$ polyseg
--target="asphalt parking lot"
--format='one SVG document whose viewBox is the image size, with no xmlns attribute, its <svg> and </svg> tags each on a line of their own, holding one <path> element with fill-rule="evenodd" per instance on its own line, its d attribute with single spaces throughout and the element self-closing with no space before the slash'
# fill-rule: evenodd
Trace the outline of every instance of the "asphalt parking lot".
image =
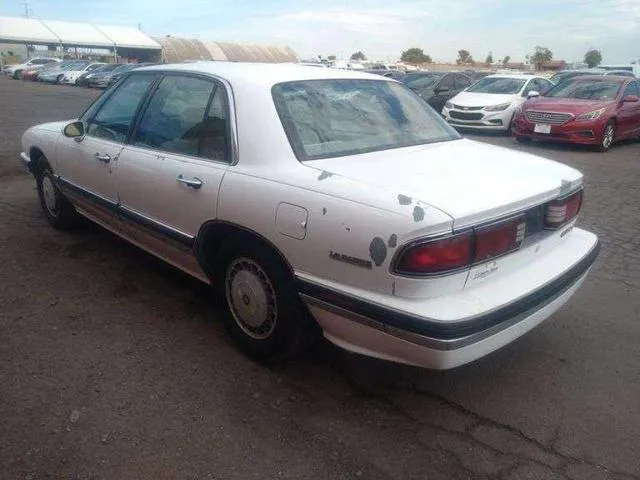
<svg viewBox="0 0 640 480">
<path fill-rule="evenodd" d="M 0 479 L 358 479 L 640 479 L 640 142 L 626 142 L 603 154 L 576 147 L 538 144 L 523 146 L 505 136 L 471 135 L 474 140 L 529 151 L 579 168 L 586 176 L 586 198 L 579 225 L 600 234 L 603 249 L 595 268 L 572 301 L 540 327 L 508 347 L 473 364 L 449 372 L 435 372 L 354 356 L 326 344 L 297 361 L 269 369 L 253 363 L 236 351 L 224 333 L 207 288 L 100 229 L 88 226 L 70 234 L 51 230 L 41 212 L 33 180 L 19 163 L 21 133 L 32 124 L 76 116 L 99 92 L 83 89 L 0 79 Z"/>
</svg>

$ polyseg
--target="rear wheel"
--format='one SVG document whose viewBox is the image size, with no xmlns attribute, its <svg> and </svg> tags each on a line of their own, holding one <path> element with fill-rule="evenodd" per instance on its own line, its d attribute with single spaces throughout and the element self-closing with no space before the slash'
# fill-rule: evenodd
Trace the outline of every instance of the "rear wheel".
<svg viewBox="0 0 640 480">
<path fill-rule="evenodd" d="M 73 228 L 77 225 L 79 217 L 71 203 L 64 197 L 57 187 L 53 175 L 52 171 L 48 164 L 43 163 L 36 173 L 37 188 L 41 206 L 47 219 L 51 226 L 57 229 L 66 230 Z"/>
<path fill-rule="evenodd" d="M 611 119 L 606 125 L 601 138 L 600 142 L 597 149 L 601 152 L 605 152 L 609 150 L 615 140 L 615 136 L 616 130 L 615 122 Z"/>
<path fill-rule="evenodd" d="M 241 240 L 239 245 L 226 252 L 224 260 L 220 261 L 217 270 L 219 281 L 218 290 L 225 303 L 226 310 L 223 319 L 226 330 L 241 350 L 253 359 L 266 363 L 276 363 L 298 355 L 309 343 L 313 336 L 313 325 L 308 312 L 297 295 L 291 274 L 280 258 L 267 247 L 257 242 L 246 242 Z"/>
<path fill-rule="evenodd" d="M 58 75 L 55 81 L 55 84 L 60 84 L 63 78 L 63 75 L 59 75 L 59 77 Z"/>
<path fill-rule="evenodd" d="M 13 78 L 16 79 L 20 79 L 20 78 L 22 71 L 23 70 L 16 70 L 13 75 Z"/>
</svg>

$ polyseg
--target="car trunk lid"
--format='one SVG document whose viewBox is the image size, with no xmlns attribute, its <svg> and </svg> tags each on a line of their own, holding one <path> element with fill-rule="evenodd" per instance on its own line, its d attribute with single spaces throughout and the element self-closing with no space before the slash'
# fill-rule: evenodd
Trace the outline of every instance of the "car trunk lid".
<svg viewBox="0 0 640 480">
<path fill-rule="evenodd" d="M 576 170 L 562 164 L 517 151 L 464 139 L 336 158 L 310 161 L 307 165 L 329 173 L 397 192 L 399 203 L 408 207 L 408 215 L 417 206 L 416 202 L 435 207 L 450 215 L 454 221 L 454 229 L 458 229 L 500 217 L 538 205 L 581 186 L 583 176 Z"/>
</svg>

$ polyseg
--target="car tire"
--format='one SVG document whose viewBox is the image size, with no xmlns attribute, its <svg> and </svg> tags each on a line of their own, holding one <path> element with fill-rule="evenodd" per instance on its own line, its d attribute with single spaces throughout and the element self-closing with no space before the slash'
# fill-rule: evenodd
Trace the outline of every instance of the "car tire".
<svg viewBox="0 0 640 480">
<path fill-rule="evenodd" d="M 296 356 L 304 351 L 315 337 L 313 321 L 308 311 L 298 296 L 291 273 L 281 258 L 269 248 L 256 241 L 245 241 L 241 239 L 239 245 L 220 253 L 221 260 L 217 268 L 216 285 L 217 293 L 224 303 L 223 322 L 226 330 L 236 345 L 249 357 L 260 362 L 268 364 L 278 363 Z"/>
<path fill-rule="evenodd" d="M 22 71 L 20 70 L 16 70 L 13 75 L 13 79 L 20 79 L 20 75 Z"/>
<path fill-rule="evenodd" d="M 61 83 L 63 76 L 64 75 L 58 75 L 56 78 L 54 83 L 57 85 Z"/>
<path fill-rule="evenodd" d="M 605 152 L 609 150 L 613 144 L 615 140 L 616 128 L 615 122 L 611 119 L 606 125 L 603 132 L 600 142 L 597 147 L 597 150 L 601 152 Z"/>
<path fill-rule="evenodd" d="M 62 194 L 56 185 L 52 170 L 46 162 L 36 171 L 36 177 L 37 189 L 40 203 L 46 218 L 49 223 L 53 228 L 61 230 L 69 230 L 78 225 L 79 216 L 73 206 Z"/>
</svg>

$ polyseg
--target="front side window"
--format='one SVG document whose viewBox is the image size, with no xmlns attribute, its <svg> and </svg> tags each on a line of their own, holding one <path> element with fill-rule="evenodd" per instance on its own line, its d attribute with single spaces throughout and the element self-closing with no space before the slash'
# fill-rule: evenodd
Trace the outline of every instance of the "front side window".
<svg viewBox="0 0 640 480">
<path fill-rule="evenodd" d="M 226 117 L 221 98 L 221 93 L 214 98 L 206 119 L 205 114 L 216 84 L 212 81 L 193 77 L 172 75 L 164 78 L 153 95 L 139 125 L 133 144 L 137 146 L 190 156 L 217 157 L 224 160 L 224 140 L 219 139 L 226 136 Z"/>
<path fill-rule="evenodd" d="M 272 90 L 275 105 L 290 143 L 298 159 L 302 161 L 356 154 L 459 139 L 459 134 L 422 100 L 403 86 L 394 82 L 367 80 L 336 79 L 326 80 L 295 81 L 275 85 Z"/>
<path fill-rule="evenodd" d="M 495 94 L 517 94 L 522 88 L 527 80 L 526 79 L 522 79 L 503 77 L 485 77 L 477 82 L 466 90 L 469 92 Z"/>
<path fill-rule="evenodd" d="M 442 78 L 443 75 L 439 74 L 412 74 L 410 73 L 402 80 L 407 86 L 413 90 L 418 90 L 430 88 L 434 87 Z"/>
<path fill-rule="evenodd" d="M 618 82 L 612 81 L 586 80 L 572 79 L 557 85 L 545 94 L 546 97 L 565 98 L 570 98 L 586 100 L 610 100 L 615 99 L 622 85 Z"/>
<path fill-rule="evenodd" d="M 98 102 L 95 104 L 97 111 L 94 117 L 91 106 L 82 119 L 88 119 L 87 135 L 121 143 L 125 141 L 134 117 L 140 103 L 151 84 L 155 81 L 156 76 L 153 72 L 148 74 L 133 75 L 125 80 L 103 103 Z"/>
<path fill-rule="evenodd" d="M 627 85 L 623 94 L 623 98 L 633 95 L 634 96 L 640 96 L 640 92 L 638 90 L 638 82 L 632 82 Z"/>
<path fill-rule="evenodd" d="M 458 74 L 455 78 L 456 85 L 456 89 L 462 89 L 466 88 L 470 86 L 471 82 L 469 78 L 463 75 Z"/>
</svg>

